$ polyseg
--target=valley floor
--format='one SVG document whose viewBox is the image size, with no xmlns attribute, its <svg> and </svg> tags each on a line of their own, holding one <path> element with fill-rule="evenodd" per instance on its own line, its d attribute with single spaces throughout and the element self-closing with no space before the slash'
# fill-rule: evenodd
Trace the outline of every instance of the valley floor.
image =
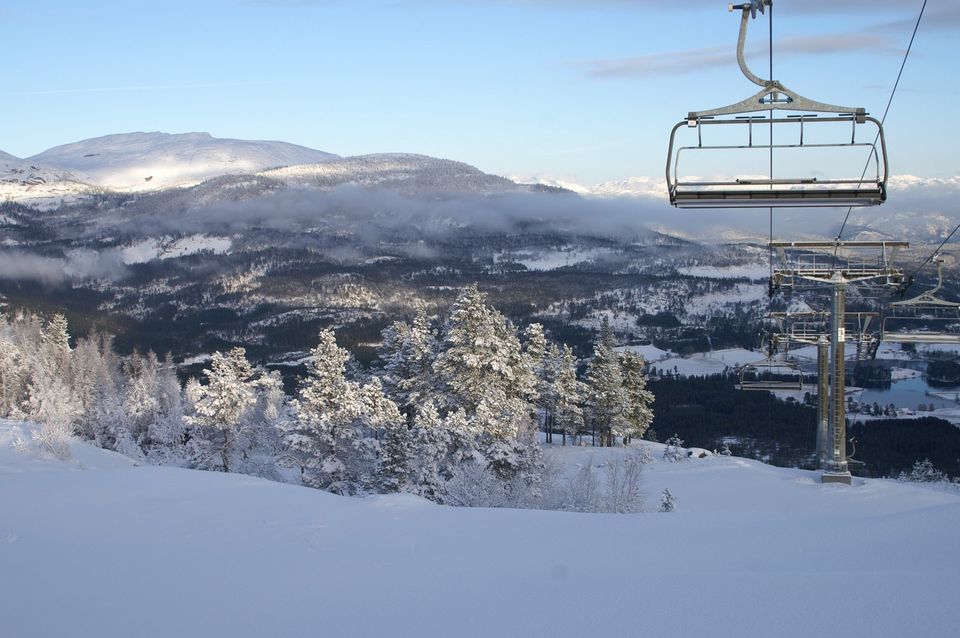
<svg viewBox="0 0 960 638">
<path fill-rule="evenodd" d="M 121 456 L 76 442 L 71 462 L 49 460 L 14 448 L 15 435 L 27 426 L 0 420 L 0 633 L 4 636 L 526 636 L 955 636 L 960 619 L 956 598 L 960 585 L 960 494 L 885 480 L 857 480 L 853 487 L 820 485 L 816 473 L 782 469 L 739 458 L 713 457 L 676 463 L 658 461 L 645 467 L 648 514 L 618 515 L 440 507 L 408 494 L 354 499 L 243 476 L 136 465 Z M 601 462 L 626 451 L 552 447 L 547 453 L 570 465 Z M 654 513 L 664 487 L 677 497 L 677 512 Z"/>
</svg>

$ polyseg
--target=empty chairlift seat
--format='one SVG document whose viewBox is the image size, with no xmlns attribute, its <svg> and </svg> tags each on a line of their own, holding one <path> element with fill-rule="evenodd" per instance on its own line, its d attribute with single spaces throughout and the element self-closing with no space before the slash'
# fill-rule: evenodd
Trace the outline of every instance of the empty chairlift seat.
<svg viewBox="0 0 960 638">
<path fill-rule="evenodd" d="M 743 53 L 748 21 L 768 4 L 765 0 L 754 0 L 731 8 L 742 10 L 737 56 L 742 73 L 762 90 L 745 100 L 720 108 L 692 112 L 672 128 L 666 164 L 666 179 L 670 203 L 679 208 L 844 207 L 875 206 L 885 202 L 888 171 L 887 152 L 882 124 L 862 109 L 822 103 L 803 97 L 776 81 L 761 79 L 748 68 Z"/>
</svg>

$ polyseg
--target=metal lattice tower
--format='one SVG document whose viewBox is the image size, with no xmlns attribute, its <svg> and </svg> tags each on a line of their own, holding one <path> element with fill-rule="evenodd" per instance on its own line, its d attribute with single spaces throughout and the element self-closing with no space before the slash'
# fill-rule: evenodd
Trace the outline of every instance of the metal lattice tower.
<svg viewBox="0 0 960 638">
<path fill-rule="evenodd" d="M 772 289 L 789 290 L 830 287 L 832 298 L 828 334 L 817 334 L 804 325 L 797 333 L 797 340 L 809 343 L 815 336 L 818 349 L 818 420 L 817 457 L 824 482 L 852 483 L 846 455 L 845 373 L 845 345 L 847 334 L 846 292 L 849 287 L 861 285 L 902 286 L 905 278 L 903 269 L 895 265 L 895 258 L 900 251 L 907 248 L 909 244 L 901 241 L 881 242 L 836 241 L 832 242 L 801 241 L 795 242 L 770 242 L 770 248 L 777 256 L 778 265 L 772 268 L 771 283 Z M 870 323 L 869 313 L 855 313 L 858 323 L 864 327 Z M 865 329 L 856 336 L 859 354 L 864 339 Z"/>
</svg>

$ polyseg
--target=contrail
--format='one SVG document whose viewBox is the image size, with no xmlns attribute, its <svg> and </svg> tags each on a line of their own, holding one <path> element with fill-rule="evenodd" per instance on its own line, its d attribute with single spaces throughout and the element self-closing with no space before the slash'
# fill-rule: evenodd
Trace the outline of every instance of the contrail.
<svg viewBox="0 0 960 638">
<path fill-rule="evenodd" d="M 53 89 L 30 91 L 11 92 L 0 94 L 4 97 L 40 96 L 53 95 L 101 93 L 135 92 L 221 88 L 231 88 L 261 86 L 275 86 L 280 83 L 257 82 L 255 83 L 247 82 L 235 83 L 195 84 L 173 85 L 155 85 L 116 87 L 100 87 Z"/>
</svg>

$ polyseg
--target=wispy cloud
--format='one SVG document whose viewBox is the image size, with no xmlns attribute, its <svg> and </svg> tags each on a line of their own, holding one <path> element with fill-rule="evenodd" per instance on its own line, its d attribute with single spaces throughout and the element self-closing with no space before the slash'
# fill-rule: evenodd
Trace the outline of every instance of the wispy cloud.
<svg viewBox="0 0 960 638">
<path fill-rule="evenodd" d="M 109 93 L 148 92 L 230 88 L 241 88 L 259 86 L 276 86 L 276 83 L 260 82 L 240 82 L 236 83 L 212 83 L 190 84 L 150 85 L 105 87 L 86 87 L 64 88 L 16 91 L 0 93 L 1 97 L 47 96 L 54 95 Z"/>
<path fill-rule="evenodd" d="M 735 58 L 735 53 L 730 46 L 708 47 L 657 53 L 640 56 L 589 61 L 584 64 L 590 77 L 599 78 L 648 76 L 662 74 L 682 74 L 722 66 L 730 66 Z M 878 53 L 900 53 L 888 35 L 866 33 L 813 36 L 797 36 L 784 38 L 777 43 L 776 52 L 778 56 L 817 55 L 867 51 Z M 746 52 L 747 59 L 765 54 L 766 48 L 753 47 Z"/>
</svg>

